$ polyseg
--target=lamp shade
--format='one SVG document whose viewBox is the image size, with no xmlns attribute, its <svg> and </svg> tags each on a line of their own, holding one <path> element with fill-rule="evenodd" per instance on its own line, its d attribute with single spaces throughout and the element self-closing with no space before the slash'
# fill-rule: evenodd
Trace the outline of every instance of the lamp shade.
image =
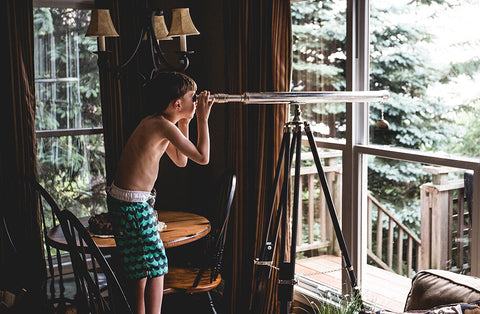
<svg viewBox="0 0 480 314">
<path fill-rule="evenodd" d="M 190 16 L 189 8 L 176 8 L 172 10 L 172 24 L 168 35 L 173 37 L 185 35 L 197 35 L 201 33 L 195 28 Z"/>
<path fill-rule="evenodd" d="M 116 30 L 112 22 L 110 14 L 108 9 L 92 9 L 91 19 L 86 35 L 90 37 L 118 37 L 119 35 Z"/>
<path fill-rule="evenodd" d="M 154 16 L 154 30 L 157 40 L 173 40 L 173 38 L 172 37 L 168 35 L 168 30 L 166 25 L 165 20 L 163 15 L 159 16 Z"/>
<path fill-rule="evenodd" d="M 153 24 L 154 22 L 153 29 L 154 27 L 155 38 L 158 40 L 173 40 L 173 38 L 172 37 L 168 35 L 168 30 L 166 26 L 164 17 L 163 15 L 159 16 L 155 15 L 153 19 Z M 147 40 L 147 36 L 146 32 L 142 40 Z"/>
</svg>

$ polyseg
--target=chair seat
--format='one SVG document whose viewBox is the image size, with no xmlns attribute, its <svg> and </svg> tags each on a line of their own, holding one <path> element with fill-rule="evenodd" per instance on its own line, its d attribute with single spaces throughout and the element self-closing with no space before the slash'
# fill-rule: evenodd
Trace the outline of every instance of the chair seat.
<svg viewBox="0 0 480 314">
<path fill-rule="evenodd" d="M 235 192 L 236 182 L 236 177 L 234 173 L 227 172 L 220 181 L 218 190 L 219 200 L 216 213 L 211 221 L 212 225 L 212 231 L 206 242 L 201 254 L 188 262 L 196 263 L 203 267 L 183 266 L 176 265 L 170 268 L 164 279 L 164 294 L 171 294 L 178 293 L 191 295 L 201 293 L 207 296 L 211 311 L 213 314 L 217 313 L 211 291 L 219 286 L 222 279 L 220 275 L 223 257 L 223 253 L 226 241 L 226 235 L 229 219 L 231 206 Z"/>
<path fill-rule="evenodd" d="M 164 294 L 168 294 L 177 292 L 181 291 L 187 293 L 193 294 L 194 293 L 205 292 L 211 290 L 215 288 L 220 284 L 222 276 L 218 275 L 215 281 L 210 282 L 211 274 L 211 268 L 205 269 L 199 281 L 197 286 L 193 287 L 196 278 L 201 268 L 190 268 L 170 267 L 169 271 L 165 277 L 164 288 Z"/>
</svg>

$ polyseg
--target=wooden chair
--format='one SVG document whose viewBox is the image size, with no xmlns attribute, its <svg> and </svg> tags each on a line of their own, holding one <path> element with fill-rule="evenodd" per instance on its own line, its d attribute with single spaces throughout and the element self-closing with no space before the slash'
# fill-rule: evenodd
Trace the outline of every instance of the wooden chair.
<svg viewBox="0 0 480 314">
<path fill-rule="evenodd" d="M 59 223 L 58 216 L 60 212 L 59 207 L 53 198 L 38 182 L 28 179 L 23 180 L 27 189 L 32 189 L 35 194 L 39 204 L 42 224 L 42 229 L 45 248 L 47 271 L 48 272 L 46 284 L 47 292 L 47 308 L 58 313 L 64 313 L 69 305 L 74 305 L 74 301 L 73 297 L 66 297 L 65 292 L 65 278 L 69 275 L 65 275 L 62 263 L 62 254 L 60 249 L 56 247 L 54 242 L 47 236 L 48 231 L 52 228 L 56 227 Z"/>
<path fill-rule="evenodd" d="M 76 304 L 78 313 L 133 313 L 129 304 L 120 284 L 105 257 L 91 237 L 86 229 L 73 213 L 67 210 L 63 210 L 59 215 L 63 232 L 67 241 L 75 275 L 75 280 L 77 288 Z M 104 292 L 102 291 L 99 272 L 106 277 L 108 290 Z"/>
<path fill-rule="evenodd" d="M 231 206 L 233 202 L 236 186 L 236 177 L 234 173 L 229 173 L 224 176 L 224 180 L 219 189 L 219 202 L 217 206 L 218 213 L 215 220 L 211 218 L 212 230 L 207 239 L 207 244 L 204 256 L 199 258 L 198 263 L 183 267 L 169 267 L 169 272 L 165 277 L 164 290 L 164 294 L 178 293 L 193 294 L 206 292 L 213 313 L 216 313 L 216 311 L 210 291 L 218 286 L 221 281 L 221 277 L 220 273 L 222 265 L 223 255 Z"/>
</svg>

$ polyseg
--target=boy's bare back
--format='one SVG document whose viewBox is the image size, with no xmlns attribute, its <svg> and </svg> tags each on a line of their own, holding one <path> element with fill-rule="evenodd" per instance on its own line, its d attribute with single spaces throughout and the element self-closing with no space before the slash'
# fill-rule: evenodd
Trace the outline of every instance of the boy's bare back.
<svg viewBox="0 0 480 314">
<path fill-rule="evenodd" d="M 165 151 L 169 142 L 162 131 L 166 128 L 166 123 L 175 127 L 172 122 L 159 115 L 160 116 L 149 116 L 143 119 L 132 134 L 124 148 L 118 166 L 115 178 L 115 184 L 122 189 L 137 191 L 151 191 L 156 180 L 159 168 L 159 162 Z"/>
<path fill-rule="evenodd" d="M 157 178 L 160 159 L 166 151 L 172 161 L 179 166 L 184 167 L 188 158 L 200 164 L 207 164 L 209 160 L 209 152 L 210 146 L 209 142 L 208 119 L 211 107 L 215 99 L 209 99 L 210 92 L 204 90 L 198 97 L 198 101 L 194 103 L 193 98 L 195 91 L 189 91 L 182 97 L 168 106 L 162 114 L 148 116 L 141 121 L 128 140 L 124 148 L 119 162 L 114 180 L 116 186 L 123 189 L 133 191 L 151 191 Z M 196 110 L 198 131 L 197 146 L 188 139 L 188 126 L 195 113 Z"/>
</svg>

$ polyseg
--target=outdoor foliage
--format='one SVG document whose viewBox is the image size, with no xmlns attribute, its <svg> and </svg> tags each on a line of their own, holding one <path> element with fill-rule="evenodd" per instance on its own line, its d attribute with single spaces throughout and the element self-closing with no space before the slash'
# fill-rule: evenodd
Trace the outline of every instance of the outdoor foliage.
<svg viewBox="0 0 480 314">
<path fill-rule="evenodd" d="M 88 26 L 90 11 L 82 10 L 47 8 L 34 8 L 35 54 L 36 124 L 36 130 L 82 129 L 102 126 L 102 119 L 99 92 L 98 69 L 96 63 L 96 56 L 89 51 L 96 50 L 96 39 L 83 36 Z M 103 192 L 105 184 L 104 150 L 103 135 L 79 135 L 37 138 L 37 154 L 39 178 L 40 182 L 54 197 L 62 208 L 67 208 L 82 216 L 105 209 L 105 196 Z"/>
<path fill-rule="evenodd" d="M 294 306 L 292 313 L 302 313 L 325 314 L 352 314 L 357 313 L 361 310 L 365 308 L 365 306 L 362 301 L 360 294 L 340 296 L 327 292 L 325 293 L 321 293 L 319 300 L 315 299 L 312 299 L 305 295 L 302 295 L 304 303 L 308 303 L 308 307 L 303 305 Z"/>
<path fill-rule="evenodd" d="M 466 2 L 457 0 L 423 1 L 370 1 L 370 78 L 371 90 L 388 90 L 391 98 L 387 104 L 371 104 L 370 109 L 370 143 L 427 151 L 447 152 L 476 157 L 480 156 L 478 141 L 480 126 L 477 119 L 479 94 L 473 95 L 469 102 L 447 101 L 440 95 L 432 95 L 430 89 L 434 86 L 439 90 L 457 82 L 460 78 L 473 77 L 479 73 L 480 58 L 474 57 L 466 61 L 445 63 L 440 65 L 431 56 L 436 53 L 434 27 L 431 23 L 438 15 L 454 10 Z M 292 2 L 294 65 L 292 90 L 345 90 L 346 53 L 345 48 L 346 20 L 346 1 L 341 0 Z M 382 158 L 370 157 L 368 175 L 369 189 L 388 209 L 394 211 L 405 224 L 419 233 L 419 185 L 432 179 L 421 170 L 423 165 Z M 314 120 L 318 130 L 315 136 L 343 138 L 345 129 L 345 106 L 336 104 L 319 105 L 303 109 L 305 119 Z M 383 109 L 384 118 L 391 124 L 388 129 L 379 129 L 374 124 L 380 119 Z M 426 15 L 421 22 L 410 17 L 419 12 Z M 476 43 L 464 42 L 459 44 L 466 47 Z"/>
</svg>

